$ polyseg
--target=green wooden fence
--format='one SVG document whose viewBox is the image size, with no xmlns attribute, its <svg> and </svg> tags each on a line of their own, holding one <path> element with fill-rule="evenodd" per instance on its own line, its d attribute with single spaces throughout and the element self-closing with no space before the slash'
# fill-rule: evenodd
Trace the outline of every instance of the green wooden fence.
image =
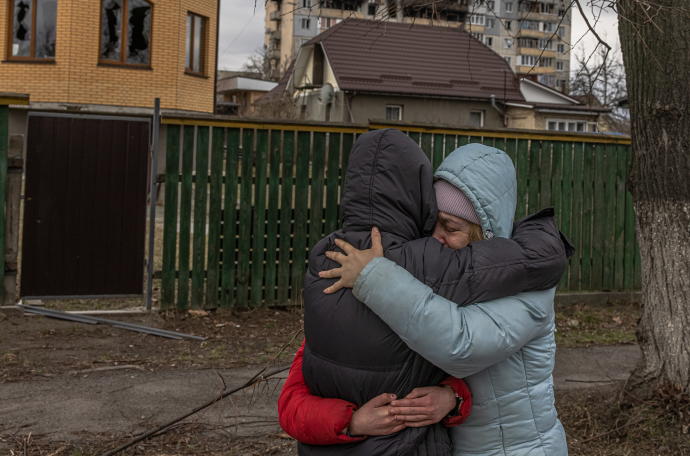
<svg viewBox="0 0 690 456">
<path fill-rule="evenodd" d="M 322 125 L 268 124 L 167 118 L 163 254 L 161 307 L 167 308 L 255 306 L 299 303 L 306 258 L 311 245 L 338 227 L 338 203 L 349 152 L 358 134 L 384 125 L 341 127 Z M 570 291 L 632 290 L 639 287 L 639 258 L 634 235 L 634 216 L 626 182 L 630 158 L 629 139 L 602 136 L 533 134 L 523 131 L 468 131 L 435 129 L 399 125 L 426 151 L 435 167 L 455 148 L 475 141 L 505 150 L 515 162 L 518 175 L 517 219 L 551 204 L 555 206 L 562 231 L 570 238 L 577 249 L 559 289 Z"/>
</svg>

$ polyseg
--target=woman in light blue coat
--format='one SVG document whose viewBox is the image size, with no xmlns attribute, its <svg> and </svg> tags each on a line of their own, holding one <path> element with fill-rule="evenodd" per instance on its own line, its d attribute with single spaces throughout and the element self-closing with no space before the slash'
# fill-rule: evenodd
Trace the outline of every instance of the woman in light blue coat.
<svg viewBox="0 0 690 456">
<path fill-rule="evenodd" d="M 552 373 L 555 359 L 554 289 L 527 293 L 462 307 L 438 295 L 404 269 L 387 259 L 376 255 L 377 249 L 360 251 L 344 245 L 347 255 L 332 255 L 343 267 L 336 271 L 343 276 L 336 286 L 354 286 L 354 295 L 378 315 L 414 350 L 452 376 L 465 379 L 473 394 L 473 412 L 465 423 L 451 430 L 455 456 L 567 456 L 566 437 L 555 408 Z M 477 144 L 471 144 L 457 149 L 444 160 L 435 175 L 461 191 L 472 204 L 486 239 L 494 236 L 510 237 L 516 203 L 516 180 L 514 167 L 509 157 L 503 152 Z"/>
</svg>

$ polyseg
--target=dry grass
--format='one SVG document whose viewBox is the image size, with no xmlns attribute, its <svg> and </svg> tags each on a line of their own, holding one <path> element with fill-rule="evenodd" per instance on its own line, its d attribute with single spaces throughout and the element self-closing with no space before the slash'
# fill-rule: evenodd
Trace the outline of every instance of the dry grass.
<svg viewBox="0 0 690 456">
<path fill-rule="evenodd" d="M 557 343 L 559 347 L 584 347 L 596 345 L 611 345 L 636 343 L 635 332 L 640 315 L 640 307 L 633 304 L 622 304 L 589 306 L 585 304 L 578 304 L 569 306 L 560 306 L 557 311 Z"/>
<path fill-rule="evenodd" d="M 679 398 L 662 391 L 637 391 L 633 388 L 624 389 L 622 384 L 612 387 L 598 388 L 579 390 L 558 395 L 557 402 L 558 410 L 566 430 L 571 456 L 600 456 L 661 455 L 686 456 L 690 455 L 690 436 L 687 431 L 690 424 L 690 402 L 687 397 Z"/>
</svg>

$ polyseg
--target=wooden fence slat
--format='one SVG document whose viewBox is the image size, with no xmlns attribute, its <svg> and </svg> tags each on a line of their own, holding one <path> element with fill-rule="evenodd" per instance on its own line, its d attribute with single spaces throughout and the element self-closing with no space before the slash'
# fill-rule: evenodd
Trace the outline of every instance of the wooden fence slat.
<svg viewBox="0 0 690 456">
<path fill-rule="evenodd" d="M 565 144 L 561 143 L 552 143 L 552 174 L 550 182 L 551 188 L 551 196 L 550 203 L 555 209 L 556 216 L 562 231 L 564 227 L 564 221 L 568 219 L 565 215 L 564 198 L 564 172 L 565 148 Z"/>
<path fill-rule="evenodd" d="M 237 296 L 237 305 L 244 307 L 248 306 L 250 298 L 250 263 L 254 255 L 251 239 L 252 227 L 252 209 L 254 201 L 253 186 L 253 173 L 255 129 L 243 129 L 242 134 L 240 191 L 239 202 L 240 206 L 238 224 L 239 228 L 237 282 L 238 291 Z"/>
<path fill-rule="evenodd" d="M 432 164 L 433 170 L 437 169 L 441 163 L 444 157 L 444 145 L 445 135 L 441 134 L 434 134 L 433 137 L 433 143 Z"/>
<path fill-rule="evenodd" d="M 422 133 L 420 140 L 420 147 L 427 156 L 433 164 L 433 152 L 432 145 L 433 135 L 429 133 Z"/>
<path fill-rule="evenodd" d="M 294 235 L 292 256 L 291 287 L 292 292 L 291 299 L 294 302 L 301 302 L 301 297 L 299 293 L 303 279 L 305 262 L 307 255 L 308 216 L 307 212 L 308 198 L 309 194 L 308 189 L 308 166 L 310 147 L 310 132 L 297 132 L 297 152 L 295 158 L 296 170 L 294 224 L 293 235 Z"/>
<path fill-rule="evenodd" d="M 593 199 L 594 209 L 592 223 L 592 267 L 591 286 L 595 289 L 599 289 L 603 286 L 604 263 L 604 258 L 605 254 L 604 247 L 605 242 L 606 206 L 605 180 L 606 174 L 606 154 L 605 147 L 599 147 L 595 146 L 594 167 L 594 190 Z"/>
<path fill-rule="evenodd" d="M 443 159 L 444 159 L 450 154 L 454 151 L 456 150 L 457 136 L 455 135 L 445 135 L 445 141 L 443 155 Z M 438 166 L 435 166 L 434 170 L 438 168 Z"/>
<path fill-rule="evenodd" d="M 330 133 L 328 143 L 328 159 L 327 166 L 326 189 L 325 227 L 325 233 L 330 233 L 336 230 L 338 226 L 338 209 L 339 203 L 338 184 L 340 169 L 340 147 L 342 134 L 336 133 Z"/>
<path fill-rule="evenodd" d="M 421 147 L 421 141 L 422 133 L 420 132 L 412 132 L 408 130 L 408 131 L 405 132 Z"/>
<path fill-rule="evenodd" d="M 183 130 L 182 173 L 181 191 L 180 197 L 179 244 L 178 285 L 177 308 L 183 310 L 189 307 L 190 252 L 193 186 L 192 181 L 193 167 L 195 127 L 189 126 L 185 126 Z"/>
<path fill-rule="evenodd" d="M 532 141 L 531 144 L 529 156 L 529 174 L 527 186 L 527 204 L 526 215 L 533 213 L 539 210 L 540 201 L 539 198 L 541 175 L 541 163 L 542 141 Z"/>
<path fill-rule="evenodd" d="M 561 231 L 565 231 L 564 221 L 568 218 L 564 215 L 565 209 L 563 203 L 563 159 L 564 153 L 563 148 L 563 144 L 552 142 L 550 146 L 551 152 L 551 178 L 548 184 L 550 188 L 550 198 L 547 204 L 554 208 L 558 225 Z M 569 272 L 567 268 L 562 277 L 559 288 L 563 289 L 567 289 L 568 283 Z"/>
<path fill-rule="evenodd" d="M 237 209 L 238 187 L 238 171 L 240 148 L 240 129 L 226 129 L 225 167 L 225 180 L 223 190 L 224 195 L 223 200 L 222 268 L 221 275 L 221 307 L 232 307 L 234 303 L 237 275 L 236 257 L 237 247 Z"/>
<path fill-rule="evenodd" d="M 603 277 L 602 279 L 603 289 L 607 291 L 615 289 L 615 272 L 614 268 L 615 260 L 617 227 L 616 223 L 617 203 L 616 193 L 617 179 L 617 149 L 615 145 L 606 145 L 606 164 L 603 177 L 605 192 L 605 215 L 602 238 L 603 242 Z"/>
<path fill-rule="evenodd" d="M 180 126 L 167 125 L 166 130 L 166 157 L 164 207 L 163 248 L 161 294 L 161 309 L 168 309 L 174 305 L 175 299 L 177 238 L 177 224 L 179 166 Z"/>
<path fill-rule="evenodd" d="M 616 158 L 616 175 L 615 192 L 614 196 L 616 200 L 615 233 L 614 237 L 615 241 L 615 250 L 613 266 L 614 274 L 614 288 L 617 290 L 624 290 L 625 258 L 625 228 L 626 196 L 625 180 L 626 176 L 626 149 L 620 145 L 615 148 Z"/>
<path fill-rule="evenodd" d="M 202 307 L 204 302 L 204 285 L 206 235 L 207 197 L 208 188 L 209 128 L 200 126 L 197 130 L 195 175 L 196 179 L 194 186 L 194 209 L 192 253 L 192 272 L 191 307 L 196 308 Z"/>
<path fill-rule="evenodd" d="M 324 217 L 323 212 L 324 179 L 325 169 L 326 141 L 326 134 L 321 132 L 315 132 L 313 135 L 313 141 L 311 151 L 311 164 L 310 197 L 308 215 L 309 213 L 309 234 L 307 246 L 309 250 L 323 237 L 324 233 L 323 221 Z"/>
<path fill-rule="evenodd" d="M 268 130 L 256 130 L 256 148 L 254 161 L 254 200 L 252 230 L 251 238 L 253 242 L 252 250 L 250 280 L 251 288 L 250 292 L 251 298 L 251 303 L 253 307 L 258 307 L 264 302 L 263 295 L 263 287 L 265 254 L 266 206 L 266 182 L 268 146 Z"/>
<path fill-rule="evenodd" d="M 514 147 L 514 142 L 505 138 L 499 138 L 494 141 L 493 147 L 503 151 L 509 156 L 514 165 L 516 164 L 515 159 L 515 151 Z"/>
<path fill-rule="evenodd" d="M 582 271 L 582 258 L 583 254 L 582 233 L 583 219 L 582 221 L 583 199 L 583 174 L 584 152 L 584 146 L 580 144 L 572 145 L 572 173 L 573 179 L 572 215 L 570 239 L 575 249 L 572 257 L 570 261 L 570 290 L 578 290 L 582 289 L 581 277 Z"/>
<path fill-rule="evenodd" d="M 632 196 L 626 185 L 626 188 L 624 193 L 625 203 L 624 243 L 625 247 L 624 270 L 624 289 L 632 289 L 635 285 L 636 278 L 635 261 L 635 256 L 634 252 L 637 248 L 636 242 L 635 223 L 635 217 Z M 628 148 L 625 155 L 624 161 L 624 165 L 627 175 L 630 169 L 632 156 L 630 149 Z"/>
<path fill-rule="evenodd" d="M 581 278 L 585 290 L 592 290 L 592 263 L 593 251 L 592 246 L 594 206 L 594 193 L 595 175 L 594 168 L 596 149 L 590 144 L 584 144 L 583 190 L 582 211 L 582 255 Z"/>
<path fill-rule="evenodd" d="M 278 288 L 277 299 L 280 304 L 287 304 L 289 297 L 289 292 L 291 283 L 290 279 L 290 275 L 292 260 L 291 255 L 292 235 L 292 222 L 293 218 L 292 209 L 294 178 L 293 176 L 295 132 L 289 131 L 284 131 L 283 136 L 281 183 L 280 231 L 279 242 L 280 246 L 279 255 L 278 280 Z"/>
<path fill-rule="evenodd" d="M 572 225 L 573 217 L 573 195 L 574 191 L 573 187 L 572 162 L 572 144 L 563 142 L 558 144 L 558 149 L 560 156 L 559 164 L 560 172 L 560 198 L 558 203 L 558 220 L 561 231 L 565 233 L 566 237 L 572 241 L 573 235 L 573 229 Z M 572 273 L 575 266 L 572 259 L 570 260 L 568 270 L 565 275 L 564 289 L 570 289 L 572 282 Z"/>
<path fill-rule="evenodd" d="M 277 255 L 279 232 L 279 201 L 280 171 L 281 163 L 280 158 L 281 142 L 282 136 L 280 130 L 273 130 L 270 135 L 269 155 L 268 162 L 269 169 L 268 182 L 268 204 L 266 222 L 266 260 L 265 283 L 265 303 L 270 306 L 276 302 Z"/>
<path fill-rule="evenodd" d="M 516 163 L 517 177 L 517 194 L 516 219 L 521 219 L 525 217 L 527 213 L 527 200 L 528 198 L 527 187 L 529 179 L 530 153 L 529 149 L 530 145 L 529 140 L 519 139 L 517 141 Z"/>
<path fill-rule="evenodd" d="M 554 171 L 553 166 L 553 143 L 546 141 L 541 142 L 540 161 L 539 167 L 541 171 L 541 176 L 539 188 L 539 207 L 531 209 L 531 212 L 535 212 L 544 208 L 553 206 L 552 189 L 551 190 L 552 184 L 551 182 Z"/>
<path fill-rule="evenodd" d="M 221 284 L 219 279 L 220 273 L 221 225 L 222 227 L 221 215 L 223 168 L 224 129 L 213 126 L 211 137 L 210 185 L 209 202 L 209 215 L 208 230 L 207 261 L 206 265 L 207 277 L 205 296 L 205 308 L 212 309 L 218 307 L 219 301 L 219 292 Z"/>
<path fill-rule="evenodd" d="M 339 188 L 343 189 L 346 178 L 346 174 L 349 161 L 349 157 L 355 140 L 356 140 L 356 134 L 342 134 L 341 153 L 341 164 L 340 171 Z M 339 207 L 339 219 L 342 220 L 342 216 L 341 207 Z"/>
</svg>

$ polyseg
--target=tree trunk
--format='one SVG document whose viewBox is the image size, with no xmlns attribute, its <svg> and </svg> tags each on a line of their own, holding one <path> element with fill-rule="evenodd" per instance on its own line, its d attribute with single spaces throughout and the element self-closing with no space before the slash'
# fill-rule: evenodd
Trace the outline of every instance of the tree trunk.
<svg viewBox="0 0 690 456">
<path fill-rule="evenodd" d="M 638 338 L 643 354 L 643 361 L 637 373 L 662 385 L 671 385 L 685 392 L 690 392 L 690 6 L 686 0 L 656 0 L 652 2 L 637 0 L 618 0 L 619 30 L 626 73 L 631 115 L 633 159 L 630 182 L 637 219 L 637 235 L 640 248 L 642 272 L 642 316 L 638 330 Z"/>
</svg>

